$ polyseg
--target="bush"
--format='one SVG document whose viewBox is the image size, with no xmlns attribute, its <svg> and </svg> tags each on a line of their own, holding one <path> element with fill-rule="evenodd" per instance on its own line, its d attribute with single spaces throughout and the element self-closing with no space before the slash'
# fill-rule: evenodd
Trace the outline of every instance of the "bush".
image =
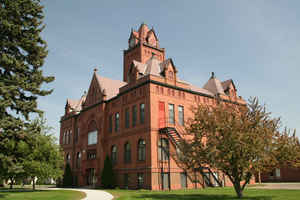
<svg viewBox="0 0 300 200">
<path fill-rule="evenodd" d="M 104 167 L 102 171 L 101 178 L 101 183 L 103 188 L 107 189 L 111 189 L 115 188 L 116 184 L 115 183 L 115 177 L 113 171 L 113 167 L 111 161 L 107 155 L 106 158 L 104 162 Z"/>
</svg>

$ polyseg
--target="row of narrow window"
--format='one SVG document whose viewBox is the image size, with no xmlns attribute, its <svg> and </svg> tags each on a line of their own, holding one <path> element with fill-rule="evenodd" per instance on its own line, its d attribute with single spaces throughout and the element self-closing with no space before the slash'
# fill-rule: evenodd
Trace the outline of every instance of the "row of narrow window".
<svg viewBox="0 0 300 200">
<path fill-rule="evenodd" d="M 146 157 L 146 145 L 145 140 L 141 139 L 138 142 L 138 161 L 145 161 Z M 130 163 L 131 161 L 131 147 L 129 142 L 126 142 L 124 146 L 124 162 L 126 163 Z M 117 160 L 117 149 L 116 145 L 113 145 L 111 149 L 111 160 L 113 164 L 116 164 Z M 81 156 L 81 152 L 78 152 L 76 155 L 76 168 L 80 168 Z M 95 159 L 96 157 L 96 153 L 94 152 L 90 152 L 88 153 L 87 154 L 87 159 Z M 69 162 L 71 158 L 69 152 L 66 156 L 66 161 Z"/>
<path fill-rule="evenodd" d="M 133 105 L 131 108 L 131 127 L 135 127 L 137 124 L 137 105 Z M 145 122 L 145 104 L 143 103 L 139 105 L 139 122 L 140 124 L 144 124 Z M 128 106 L 125 110 L 124 122 L 125 128 L 130 128 L 130 109 Z M 119 112 L 118 112 L 114 114 L 114 131 L 117 132 L 120 130 L 120 116 Z M 113 129 L 113 115 L 110 115 L 109 118 L 109 132 L 112 133 Z"/>
<path fill-rule="evenodd" d="M 141 139 L 138 141 L 138 145 L 137 150 L 138 156 L 137 160 L 140 161 L 145 161 L 146 157 L 146 145 L 145 140 Z M 124 145 L 124 163 L 130 163 L 131 161 L 131 146 L 129 142 L 126 142 Z M 116 164 L 117 162 L 117 146 L 115 145 L 114 144 L 111 148 L 111 160 L 113 164 Z"/>
<path fill-rule="evenodd" d="M 169 114 L 168 123 L 171 124 L 175 124 L 175 115 L 174 104 L 168 104 L 168 110 Z M 177 118 L 179 125 L 184 126 L 184 107 L 180 105 L 178 107 L 178 120 Z"/>
<path fill-rule="evenodd" d="M 170 182 L 171 178 L 169 173 L 161 173 L 160 176 L 160 180 L 162 189 L 169 189 L 170 187 Z M 180 180 L 181 188 L 187 188 L 187 173 L 185 172 L 181 172 L 180 175 Z M 140 188 L 144 187 L 144 173 L 137 173 L 137 184 L 138 188 Z M 122 176 L 124 176 L 123 181 L 124 188 L 128 188 L 129 184 L 129 180 L 132 178 L 128 176 L 130 175 L 126 173 Z"/>
<path fill-rule="evenodd" d="M 185 92 L 183 91 L 172 89 L 168 88 L 168 89 L 165 88 L 167 91 L 167 95 L 175 97 L 179 97 L 180 98 L 185 99 Z M 164 94 L 164 88 L 165 87 L 159 86 L 157 84 L 156 89 L 156 93 L 159 94 Z"/>
<path fill-rule="evenodd" d="M 63 135 L 62 140 L 62 144 L 70 144 L 72 139 L 72 131 L 70 130 L 68 130 L 64 132 Z"/>
</svg>

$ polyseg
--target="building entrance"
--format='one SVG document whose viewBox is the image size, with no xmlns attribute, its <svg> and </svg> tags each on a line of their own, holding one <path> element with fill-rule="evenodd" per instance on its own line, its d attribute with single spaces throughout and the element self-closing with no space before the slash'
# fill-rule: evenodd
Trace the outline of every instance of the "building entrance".
<svg viewBox="0 0 300 200">
<path fill-rule="evenodd" d="M 95 170 L 94 168 L 90 168 L 88 169 L 87 170 L 87 185 L 95 185 L 96 181 Z"/>
</svg>

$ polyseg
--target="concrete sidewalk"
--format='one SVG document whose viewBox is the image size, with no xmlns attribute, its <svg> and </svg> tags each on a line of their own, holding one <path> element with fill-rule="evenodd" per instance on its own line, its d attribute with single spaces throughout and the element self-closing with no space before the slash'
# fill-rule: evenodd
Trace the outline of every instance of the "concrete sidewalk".
<svg viewBox="0 0 300 200">
<path fill-rule="evenodd" d="M 50 189 L 59 190 L 71 190 L 83 192 L 86 194 L 86 198 L 82 199 L 85 200 L 112 200 L 113 198 L 113 196 L 109 193 L 102 190 L 90 189 L 71 188 L 52 188 Z"/>
<path fill-rule="evenodd" d="M 261 187 L 260 185 L 258 185 L 251 188 L 266 189 L 286 189 L 299 190 L 300 188 L 300 183 L 294 182 L 296 183 L 262 183 Z"/>
</svg>

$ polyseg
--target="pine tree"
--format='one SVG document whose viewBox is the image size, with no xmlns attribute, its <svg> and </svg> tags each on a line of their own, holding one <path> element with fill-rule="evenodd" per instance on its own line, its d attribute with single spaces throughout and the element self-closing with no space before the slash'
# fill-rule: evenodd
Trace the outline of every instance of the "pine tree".
<svg viewBox="0 0 300 200">
<path fill-rule="evenodd" d="M 30 113 L 37 113 L 41 114 L 42 111 L 38 110 L 37 105 L 37 97 L 50 94 L 53 90 L 45 90 L 40 88 L 44 83 L 48 83 L 54 80 L 54 77 L 48 77 L 43 75 L 42 67 L 48 52 L 46 42 L 41 38 L 40 34 L 44 28 L 43 24 L 43 8 L 40 4 L 40 0 L 0 0 L 0 134 L 0 177 L 8 178 L 12 180 L 24 172 L 21 160 L 24 155 L 24 152 L 19 151 L 19 147 L 25 142 L 27 138 L 25 129 L 28 123 Z"/>
<path fill-rule="evenodd" d="M 63 177 L 63 187 L 72 187 L 73 185 L 73 177 L 71 168 L 69 163 L 67 163 L 65 167 L 65 171 Z"/>
<path fill-rule="evenodd" d="M 104 167 L 102 171 L 101 178 L 102 187 L 105 188 L 110 189 L 115 188 L 115 175 L 114 177 L 113 167 L 111 161 L 107 155 L 106 158 L 104 162 Z"/>
</svg>

